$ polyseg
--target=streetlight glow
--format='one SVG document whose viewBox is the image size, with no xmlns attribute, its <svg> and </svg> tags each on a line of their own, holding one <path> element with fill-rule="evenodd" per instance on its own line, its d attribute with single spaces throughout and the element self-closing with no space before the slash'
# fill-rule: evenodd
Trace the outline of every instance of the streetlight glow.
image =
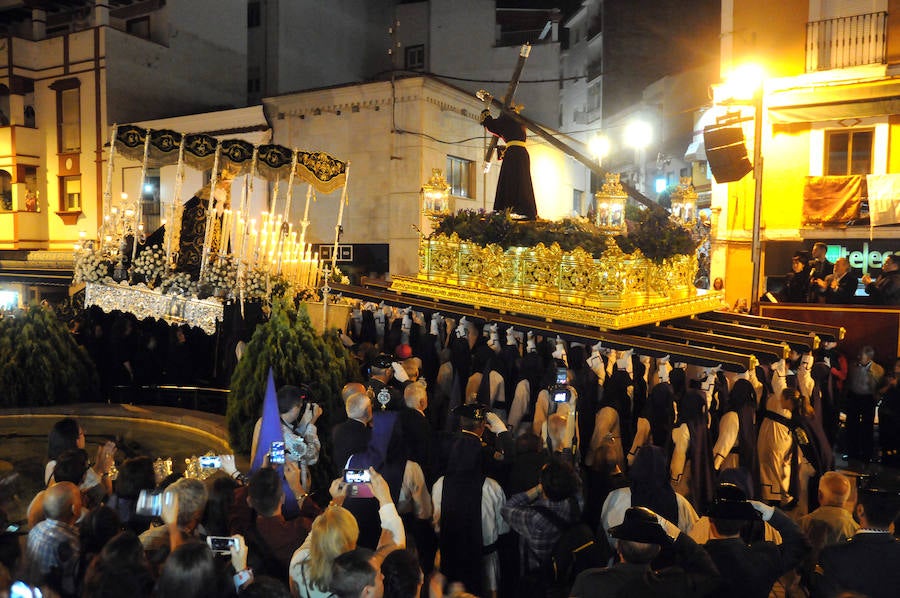
<svg viewBox="0 0 900 598">
<path fill-rule="evenodd" d="M 635 149 L 640 150 L 648 147 L 652 140 L 652 128 L 647 122 L 637 120 L 629 123 L 626 127 L 624 133 L 625 144 Z"/>
<path fill-rule="evenodd" d="M 598 161 L 602 163 L 604 158 L 609 155 L 610 149 L 610 143 L 608 138 L 603 135 L 599 135 L 592 138 L 589 144 L 589 148 L 591 152 Z"/>
<path fill-rule="evenodd" d="M 723 97 L 735 100 L 752 100 L 756 92 L 760 89 L 765 78 L 765 71 L 759 64 L 749 63 L 740 66 L 733 70 L 725 79 L 723 83 Z"/>
</svg>

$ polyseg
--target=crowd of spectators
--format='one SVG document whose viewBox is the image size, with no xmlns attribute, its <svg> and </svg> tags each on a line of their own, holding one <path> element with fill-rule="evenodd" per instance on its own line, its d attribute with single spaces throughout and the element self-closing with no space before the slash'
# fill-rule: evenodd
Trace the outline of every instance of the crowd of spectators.
<svg viewBox="0 0 900 598">
<path fill-rule="evenodd" d="M 476 322 L 369 305 L 354 313 L 345 339 L 368 373 L 364 381 L 347 381 L 342 394 L 346 419 L 327 430 L 316 426 L 322 411 L 306 388 L 283 386 L 277 393 L 284 461 L 255 428 L 251 471 L 239 472 L 232 455 L 220 455 L 219 472 L 202 481 L 177 474 L 160 480 L 150 455 L 123 460 L 113 442 L 89 448 L 77 419 L 60 419 L 49 434 L 45 489 L 32 499 L 22 531 L 2 534 L 0 587 L 53 596 L 109 597 L 299 596 L 305 598 L 453 596 L 767 596 L 775 589 L 789 596 L 894 596 L 900 584 L 900 542 L 892 534 L 900 506 L 897 494 L 877 485 L 859 485 L 853 472 L 834 472 L 837 452 L 864 463 L 879 453 L 887 464 L 898 455 L 900 362 L 885 371 L 867 347 L 849 361 L 832 342 L 809 354 L 797 346 L 789 358 L 739 373 L 531 335 Z M 312 487 L 312 468 L 327 468 L 333 481 L 328 488 Z M 872 414 L 879 403 L 880 445 L 872 444 Z M 837 421 L 841 411 L 847 415 L 845 436 Z"/>
</svg>

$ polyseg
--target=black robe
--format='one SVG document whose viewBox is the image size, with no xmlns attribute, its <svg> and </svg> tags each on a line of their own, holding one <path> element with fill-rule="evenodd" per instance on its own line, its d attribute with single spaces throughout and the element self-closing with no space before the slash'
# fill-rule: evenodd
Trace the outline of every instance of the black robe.
<svg viewBox="0 0 900 598">
<path fill-rule="evenodd" d="M 507 210 L 531 220 L 537 219 L 537 211 L 530 169 L 530 157 L 524 145 L 526 134 L 525 127 L 505 113 L 496 118 L 486 115 L 482 123 L 487 130 L 503 139 L 507 144 L 502 163 L 497 185 L 493 210 L 499 212 Z"/>
</svg>

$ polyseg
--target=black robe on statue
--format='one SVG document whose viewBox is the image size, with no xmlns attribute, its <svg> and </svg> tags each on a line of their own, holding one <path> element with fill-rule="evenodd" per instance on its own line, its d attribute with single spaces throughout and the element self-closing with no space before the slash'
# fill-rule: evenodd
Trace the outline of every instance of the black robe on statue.
<svg viewBox="0 0 900 598">
<path fill-rule="evenodd" d="M 499 212 L 509 209 L 512 213 L 520 215 L 530 220 L 537 219 L 537 211 L 530 169 L 530 157 L 524 145 L 526 138 L 525 128 L 505 112 L 496 118 L 491 117 L 488 111 L 483 111 L 482 124 L 487 130 L 503 139 L 507 144 L 503 158 L 496 191 L 493 210 Z"/>
</svg>

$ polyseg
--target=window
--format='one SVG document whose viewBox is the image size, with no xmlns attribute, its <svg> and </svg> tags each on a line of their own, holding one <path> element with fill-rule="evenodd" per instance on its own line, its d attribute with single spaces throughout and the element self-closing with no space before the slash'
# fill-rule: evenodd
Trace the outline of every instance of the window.
<svg viewBox="0 0 900 598">
<path fill-rule="evenodd" d="M 56 90 L 58 147 L 58 153 L 75 153 L 80 152 L 80 82 L 77 78 L 56 81 L 49 88 Z"/>
<path fill-rule="evenodd" d="M 583 191 L 577 189 L 573 189 L 573 198 L 572 213 L 580 215 L 582 211 Z"/>
<path fill-rule="evenodd" d="M 150 19 L 149 14 L 141 17 L 130 19 L 126 22 L 126 33 L 145 39 L 150 39 L 151 34 L 150 23 Z"/>
<path fill-rule="evenodd" d="M 248 3 L 247 12 L 247 27 L 250 28 L 259 27 L 261 24 L 261 4 L 257 1 L 252 1 Z"/>
<path fill-rule="evenodd" d="M 10 173 L 4 170 L 0 170 L 0 211 L 12 211 L 12 177 Z"/>
<path fill-rule="evenodd" d="M 874 134 L 873 129 L 858 129 L 860 130 L 835 131 L 827 132 L 825 146 L 825 175 L 842 176 L 862 174 L 870 174 L 872 170 L 872 153 Z"/>
<path fill-rule="evenodd" d="M 60 177 L 61 204 L 61 211 L 80 211 L 82 206 L 81 201 L 81 175 L 69 176 Z"/>
<path fill-rule="evenodd" d="M 147 168 L 146 175 L 141 194 L 141 209 L 146 230 L 152 231 L 159 227 L 161 223 L 160 216 L 160 184 L 161 180 L 159 168 Z"/>
<path fill-rule="evenodd" d="M 461 197 L 472 198 L 471 188 L 472 174 L 474 171 L 474 162 L 466 159 L 451 156 L 447 156 L 447 180 L 451 187 L 451 195 Z"/>
<path fill-rule="evenodd" d="M 249 66 L 248 71 L 247 90 L 248 94 L 259 94 L 261 90 L 261 70 L 259 66 Z"/>
<path fill-rule="evenodd" d="M 423 70 L 425 67 L 425 54 L 424 45 L 416 45 L 414 46 L 409 46 L 405 48 L 405 70 Z"/>
</svg>

